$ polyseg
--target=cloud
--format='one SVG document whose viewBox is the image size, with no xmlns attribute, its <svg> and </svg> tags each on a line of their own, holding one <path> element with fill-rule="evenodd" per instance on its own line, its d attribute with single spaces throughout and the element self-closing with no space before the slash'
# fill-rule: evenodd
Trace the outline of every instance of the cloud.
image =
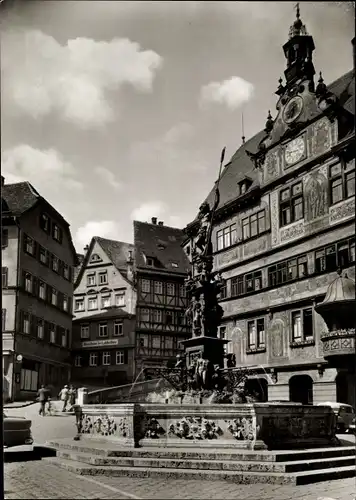
<svg viewBox="0 0 356 500">
<path fill-rule="evenodd" d="M 75 241 L 77 248 L 81 249 L 90 243 L 91 239 L 95 236 L 117 240 L 118 238 L 119 229 L 117 223 L 111 220 L 104 220 L 100 221 L 89 221 L 83 226 L 78 229 L 75 236 Z"/>
<path fill-rule="evenodd" d="M 106 168 L 104 167 L 99 166 L 94 169 L 94 171 L 101 179 L 112 187 L 117 190 L 121 188 L 122 187 L 121 183 L 117 180 L 115 174 Z"/>
<path fill-rule="evenodd" d="M 163 221 L 165 225 L 175 227 L 183 227 L 184 225 L 182 220 L 179 216 L 170 214 L 168 206 L 164 203 L 160 201 L 151 201 L 149 202 L 145 202 L 135 209 L 133 211 L 131 215 L 132 219 L 144 222 L 151 222 L 151 217 L 157 217 L 157 222 L 161 220 Z"/>
<path fill-rule="evenodd" d="M 2 80 L 3 102 L 11 103 L 15 108 L 35 119 L 40 118 L 52 112 L 57 112 L 61 118 L 83 128 L 98 127 L 113 120 L 114 116 L 108 97 L 108 91 L 116 91 L 121 89 L 123 85 L 129 85 L 139 92 L 150 92 L 156 72 L 162 64 L 163 59 L 156 52 L 149 50 L 141 50 L 140 45 L 128 39 L 115 38 L 108 42 L 95 40 L 88 38 L 69 39 L 65 45 L 61 45 L 51 36 L 36 30 L 6 31 L 2 37 L 1 53 L 2 57 Z"/>
<path fill-rule="evenodd" d="M 77 191 L 83 188 L 82 182 L 76 178 L 76 172 L 72 164 L 64 160 L 60 153 L 54 149 L 42 150 L 37 149 L 25 144 L 21 144 L 4 151 L 2 155 L 2 173 L 5 177 L 6 183 L 11 183 L 23 181 L 28 181 L 32 183 L 36 189 L 45 193 L 59 191 L 63 189 Z"/>
<path fill-rule="evenodd" d="M 212 82 L 202 87 L 200 94 L 200 105 L 203 107 L 211 103 L 225 104 L 228 108 L 233 110 L 250 100 L 253 94 L 254 86 L 249 82 L 239 77 L 235 76 L 221 82 Z"/>
</svg>

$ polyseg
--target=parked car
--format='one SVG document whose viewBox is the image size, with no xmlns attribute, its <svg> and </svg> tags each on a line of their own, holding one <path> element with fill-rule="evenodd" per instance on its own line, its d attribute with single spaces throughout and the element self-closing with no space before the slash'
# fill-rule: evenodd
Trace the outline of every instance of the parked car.
<svg viewBox="0 0 356 500">
<path fill-rule="evenodd" d="M 3 434 L 4 438 L 3 440 L 4 448 L 25 445 L 33 445 L 33 440 L 31 430 L 32 422 L 24 417 L 9 417 L 3 413 Z"/>
<path fill-rule="evenodd" d="M 347 432 L 355 428 L 355 412 L 354 408 L 350 405 L 342 403 L 334 402 L 326 402 L 324 403 L 318 403 L 318 406 L 330 406 L 333 410 L 337 418 L 337 431 L 341 433 Z"/>
</svg>

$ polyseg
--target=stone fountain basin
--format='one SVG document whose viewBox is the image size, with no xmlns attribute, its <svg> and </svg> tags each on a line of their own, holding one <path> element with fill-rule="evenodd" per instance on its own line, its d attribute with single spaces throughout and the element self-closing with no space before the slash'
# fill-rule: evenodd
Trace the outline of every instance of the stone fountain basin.
<svg viewBox="0 0 356 500">
<path fill-rule="evenodd" d="M 327 406 L 309 406 L 290 403 L 270 403 L 233 404 L 175 404 L 133 403 L 98 405 L 93 404 L 82 406 L 82 438 L 104 439 L 123 447 L 141 447 L 197 448 L 272 449 L 311 448 L 336 445 L 336 420 L 332 409 Z"/>
</svg>

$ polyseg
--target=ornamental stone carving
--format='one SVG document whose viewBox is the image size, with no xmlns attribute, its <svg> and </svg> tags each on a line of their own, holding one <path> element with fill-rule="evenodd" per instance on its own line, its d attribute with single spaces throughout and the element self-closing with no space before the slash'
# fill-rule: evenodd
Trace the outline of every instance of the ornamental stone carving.
<svg viewBox="0 0 356 500">
<path fill-rule="evenodd" d="M 287 241 L 293 239 L 298 238 L 304 235 L 305 230 L 304 226 L 304 222 L 301 222 L 293 226 L 281 230 L 281 234 L 280 238 L 281 242 Z"/>
<path fill-rule="evenodd" d="M 165 431 L 158 421 L 155 417 L 151 417 L 146 421 L 145 430 L 145 437 L 148 438 L 153 438 L 158 439 L 161 435 L 165 434 Z"/>
<path fill-rule="evenodd" d="M 319 155 L 323 153 L 329 149 L 331 145 L 331 139 L 330 122 L 325 117 L 317 122 L 314 126 L 313 134 L 312 139 L 312 155 L 315 156 Z"/>
<path fill-rule="evenodd" d="M 274 179 L 279 176 L 278 159 L 277 155 L 274 151 L 273 153 L 268 154 L 266 159 L 264 171 L 265 172 L 264 181 L 268 182 Z"/>
<path fill-rule="evenodd" d="M 327 180 L 322 174 L 318 173 L 312 173 L 309 179 L 306 183 L 305 190 L 305 220 L 310 221 L 323 216 L 327 213 Z"/>
<path fill-rule="evenodd" d="M 240 247 L 237 247 L 233 249 L 232 250 L 221 253 L 216 256 L 216 266 L 218 267 L 229 264 L 240 259 Z"/>
<path fill-rule="evenodd" d="M 116 432 L 117 428 L 116 422 L 115 422 L 114 418 L 104 414 L 99 416 L 91 416 L 85 415 L 82 420 L 82 428 L 81 432 L 85 434 L 85 433 L 90 434 L 96 434 L 104 436 L 108 436 L 112 435 Z"/>
<path fill-rule="evenodd" d="M 222 433 L 221 428 L 214 421 L 201 417 L 185 417 L 179 421 L 175 423 L 170 425 L 169 430 L 169 434 L 172 434 L 180 438 L 187 439 L 194 439 L 198 440 L 211 439 L 217 439 Z"/>
<path fill-rule="evenodd" d="M 264 251 L 267 249 L 267 238 L 263 236 L 253 241 L 247 243 L 243 245 L 243 251 L 244 257 L 246 257 L 250 255 L 255 255 Z"/>
<path fill-rule="evenodd" d="M 129 435 L 129 424 L 126 417 L 120 419 L 118 424 L 117 427 L 118 433 L 123 437 L 128 437 Z"/>
<path fill-rule="evenodd" d="M 268 336 L 270 337 L 271 347 L 271 351 L 272 357 L 279 357 L 283 356 L 284 350 L 284 339 L 285 325 L 282 319 L 274 319 L 268 329 Z"/>
<path fill-rule="evenodd" d="M 275 191 L 271 193 L 271 223 L 272 241 L 272 245 L 277 245 L 279 241 L 279 233 L 278 229 L 279 223 L 278 224 L 279 219 L 278 210 L 278 193 L 279 192 Z"/>
<path fill-rule="evenodd" d="M 233 436 L 236 440 L 254 440 L 255 438 L 254 428 L 252 418 L 248 417 L 241 417 L 233 420 L 227 421 L 228 425 L 228 430 Z"/>
<path fill-rule="evenodd" d="M 331 224 L 339 221 L 340 220 L 347 218 L 352 217 L 355 215 L 355 199 L 353 198 L 345 203 L 341 203 L 336 206 L 331 208 L 330 211 L 330 222 Z"/>
</svg>

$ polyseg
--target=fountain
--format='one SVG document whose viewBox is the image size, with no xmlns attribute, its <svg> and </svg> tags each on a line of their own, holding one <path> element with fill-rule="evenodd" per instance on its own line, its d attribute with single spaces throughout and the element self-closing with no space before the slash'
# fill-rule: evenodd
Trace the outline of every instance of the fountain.
<svg viewBox="0 0 356 500">
<path fill-rule="evenodd" d="M 224 348 L 228 341 L 217 337 L 217 333 L 223 314 L 218 298 L 222 285 L 221 275 L 213 273 L 213 253 L 211 237 L 214 213 L 219 203 L 219 180 L 224 157 L 224 149 L 221 158 L 219 176 L 215 191 L 215 199 L 212 208 L 206 202 L 201 205 L 198 217 L 199 226 L 192 253 L 192 270 L 185 281 L 189 304 L 186 315 L 192 326 L 192 337 L 184 342 L 184 355 L 178 356 L 175 368 L 158 367 L 146 370 L 146 375 L 166 379 L 174 390 L 150 396 L 151 402 L 98 405 L 83 405 L 78 423 L 78 437 L 110 440 L 125 447 L 181 447 L 247 449 L 261 449 L 306 448 L 335 444 L 335 417 L 330 407 L 306 406 L 294 403 L 264 403 L 254 401 L 253 395 L 246 393 L 245 381 L 253 372 L 252 368 L 236 367 L 234 354 L 225 355 Z M 228 361 L 224 369 L 224 359 Z"/>
</svg>

